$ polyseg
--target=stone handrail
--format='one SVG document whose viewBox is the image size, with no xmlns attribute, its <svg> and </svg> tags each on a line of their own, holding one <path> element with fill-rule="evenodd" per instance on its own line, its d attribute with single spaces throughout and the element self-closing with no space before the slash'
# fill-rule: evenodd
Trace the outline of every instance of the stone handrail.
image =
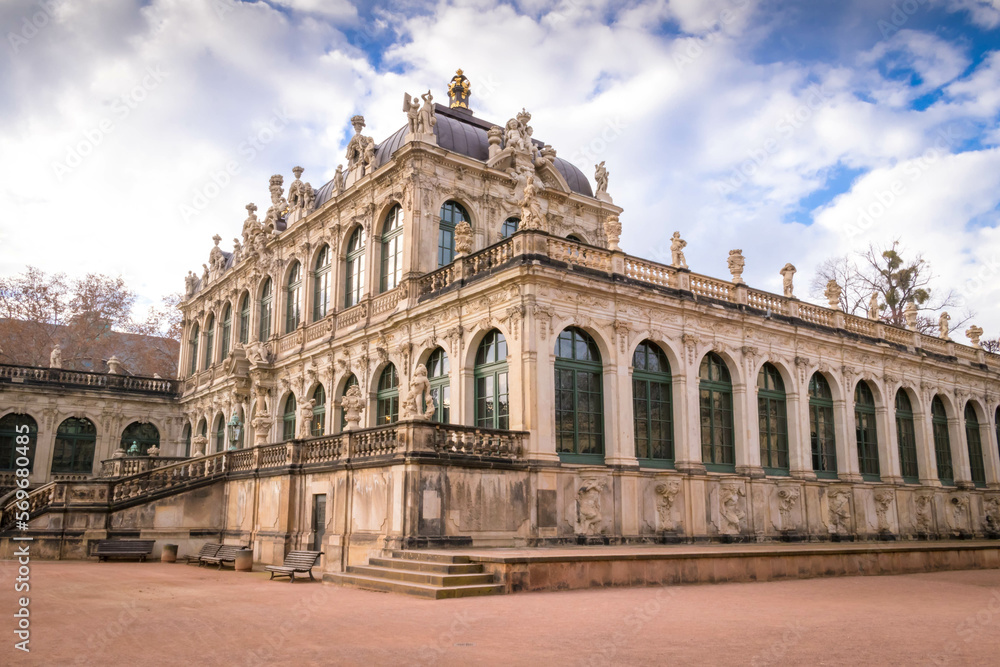
<svg viewBox="0 0 1000 667">
<path fill-rule="evenodd" d="M 555 260 L 567 263 L 610 273 L 612 268 L 612 252 L 565 239 L 550 236 L 547 240 L 547 247 L 548 255 Z"/>
<path fill-rule="evenodd" d="M 471 455 L 513 458 L 520 458 L 523 451 L 523 444 L 526 433 L 515 431 L 502 431 L 482 429 L 471 427 L 447 425 L 436 425 L 435 432 L 434 447 L 436 451 L 446 453 L 455 453 Z"/>
<path fill-rule="evenodd" d="M 372 306 L 371 310 L 373 315 L 375 315 L 393 310 L 398 304 L 400 300 L 402 292 L 401 287 L 397 287 L 389 291 L 379 295 L 373 298 Z"/>
<path fill-rule="evenodd" d="M 42 509 L 52 504 L 54 497 L 57 482 L 50 482 L 29 492 L 28 497 L 20 501 L 15 497 L 6 504 L 0 516 L 0 527 L 4 528 L 16 526 L 18 514 L 26 511 L 29 517 L 34 516 Z M 26 505 L 22 504 L 26 501 Z"/>
<path fill-rule="evenodd" d="M 102 460 L 100 478 L 114 478 L 128 476 L 187 460 L 186 457 L 135 456 L 134 456 Z"/>
<path fill-rule="evenodd" d="M 451 263 L 421 277 L 418 281 L 417 295 L 420 296 L 441 290 L 462 279 L 469 278 L 489 270 L 504 263 L 514 256 L 514 247 L 511 238 L 505 240 L 464 257 L 459 257 Z"/>
<path fill-rule="evenodd" d="M 136 376 L 96 373 L 62 369 L 0 364 L 0 382 L 22 384 L 43 384 L 97 389 L 102 390 L 136 392 L 162 395 L 172 397 L 178 393 L 179 385 L 177 380 Z"/>
<path fill-rule="evenodd" d="M 785 298 L 770 293 L 752 289 L 748 289 L 747 294 L 747 305 L 760 310 L 769 311 L 773 313 L 784 315 L 788 314 L 787 302 Z"/>
<path fill-rule="evenodd" d="M 664 287 L 676 287 L 676 268 L 638 259 L 627 255 L 624 262 L 626 278 Z"/>
<path fill-rule="evenodd" d="M 696 274 L 692 274 L 690 278 L 691 290 L 694 294 L 729 302 L 734 302 L 733 288 L 733 284 L 728 282 L 723 281 Z"/>
</svg>

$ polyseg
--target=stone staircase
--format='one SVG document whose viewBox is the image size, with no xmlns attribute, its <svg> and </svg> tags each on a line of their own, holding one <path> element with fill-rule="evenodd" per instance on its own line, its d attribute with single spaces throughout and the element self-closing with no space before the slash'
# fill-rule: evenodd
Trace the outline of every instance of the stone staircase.
<svg viewBox="0 0 1000 667">
<path fill-rule="evenodd" d="M 502 594 L 505 588 L 496 582 L 494 575 L 484 572 L 482 563 L 471 563 L 468 556 L 412 551 L 390 551 L 387 556 L 369 559 L 369 564 L 365 566 L 349 566 L 345 573 L 329 573 L 324 575 L 324 581 L 341 585 L 368 590 L 399 593 L 432 599 L 437 599 Z"/>
</svg>

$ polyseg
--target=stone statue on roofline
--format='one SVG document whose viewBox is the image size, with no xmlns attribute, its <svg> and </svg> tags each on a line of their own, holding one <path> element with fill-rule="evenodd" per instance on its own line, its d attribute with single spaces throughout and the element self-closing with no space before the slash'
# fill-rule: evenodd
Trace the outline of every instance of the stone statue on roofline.
<svg viewBox="0 0 1000 667">
<path fill-rule="evenodd" d="M 831 279 L 827 284 L 824 294 L 828 301 L 829 308 L 836 310 L 841 310 L 840 300 L 842 293 L 842 289 L 836 281 Z"/>
<path fill-rule="evenodd" d="M 61 369 L 62 367 L 61 347 L 57 342 L 53 348 L 50 354 L 50 362 L 49 367 L 53 369 Z"/>
<path fill-rule="evenodd" d="M 612 199 L 607 191 L 609 175 L 605 165 L 605 161 L 601 161 L 599 164 L 595 165 L 595 180 L 597 184 L 597 189 L 594 196 L 598 199 L 606 202 L 613 203 Z"/>
<path fill-rule="evenodd" d="M 683 251 L 687 244 L 687 242 L 681 238 L 679 231 L 675 231 L 672 236 L 671 247 L 671 253 L 672 257 L 671 262 L 672 266 L 678 268 L 687 269 L 688 267 L 685 260 L 685 255 Z"/>
<path fill-rule="evenodd" d="M 620 251 L 619 243 L 622 229 L 622 225 L 618 216 L 614 214 L 610 214 L 605 220 L 603 224 L 606 237 L 607 237 L 609 249 L 613 251 Z"/>
<path fill-rule="evenodd" d="M 732 276 L 732 282 L 735 284 L 743 284 L 744 282 L 742 275 L 744 270 L 745 262 L 741 249 L 730 250 L 727 263 Z"/>
<path fill-rule="evenodd" d="M 426 134 L 433 134 L 434 127 L 436 124 L 436 116 L 433 101 L 433 97 L 429 89 L 426 93 L 421 95 L 423 103 L 420 107 L 418 115 L 418 127 L 419 133 Z"/>
<path fill-rule="evenodd" d="M 427 374 L 426 366 L 418 365 L 410 382 L 408 392 L 402 406 L 402 419 L 407 420 L 413 419 L 430 420 L 434 415 L 436 408 Z M 421 402 L 427 407 L 421 410 Z"/>
<path fill-rule="evenodd" d="M 793 286 L 793 279 L 797 269 L 792 263 L 787 263 L 779 272 L 782 277 L 783 289 L 783 293 L 785 297 L 794 299 Z"/>
<path fill-rule="evenodd" d="M 949 335 L 950 331 L 950 315 L 946 312 L 941 314 L 939 321 L 939 337 L 944 340 L 951 340 Z"/>
<path fill-rule="evenodd" d="M 190 270 L 185 278 L 185 297 L 190 298 L 193 296 L 197 288 L 197 283 L 198 279 L 196 274 Z"/>
<path fill-rule="evenodd" d="M 456 227 L 455 232 L 455 255 L 458 257 L 470 254 L 473 250 L 474 244 L 474 235 L 470 223 L 463 219 Z"/>
<path fill-rule="evenodd" d="M 868 306 L 868 310 L 867 314 L 869 319 L 879 321 L 880 313 L 879 296 L 877 292 L 873 293 Z"/>
<path fill-rule="evenodd" d="M 293 172 L 295 179 L 289 188 L 288 195 L 288 200 L 289 210 L 300 210 L 307 213 L 313 209 L 315 197 L 315 193 L 310 183 L 302 181 L 300 177 L 304 170 L 300 165 L 293 168 Z"/>
<path fill-rule="evenodd" d="M 418 134 L 419 103 L 416 96 L 411 96 L 404 91 L 403 110 L 407 117 L 408 134 Z"/>
<path fill-rule="evenodd" d="M 348 172 L 356 168 L 360 169 L 359 176 L 363 176 L 373 169 L 375 141 L 370 137 L 365 136 L 360 133 L 365 126 L 365 118 L 360 115 L 356 115 L 350 120 L 355 132 L 349 143 L 347 148 Z"/>
<path fill-rule="evenodd" d="M 264 232 L 269 234 L 278 231 L 277 227 L 279 222 L 283 221 L 284 216 L 288 209 L 288 203 L 284 197 L 283 180 L 283 175 L 277 174 L 271 177 L 269 183 L 269 190 L 272 203 L 266 214 L 264 222 Z"/>
<path fill-rule="evenodd" d="M 904 317 L 906 325 L 906 328 L 912 331 L 916 330 L 918 318 L 918 310 L 917 306 L 913 300 L 909 300 L 904 309 Z"/>
</svg>

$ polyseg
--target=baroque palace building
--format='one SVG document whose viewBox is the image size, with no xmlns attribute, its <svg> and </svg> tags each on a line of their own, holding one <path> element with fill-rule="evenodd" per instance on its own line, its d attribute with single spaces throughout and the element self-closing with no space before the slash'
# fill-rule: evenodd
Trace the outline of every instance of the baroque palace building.
<svg viewBox="0 0 1000 667">
<path fill-rule="evenodd" d="M 1000 357 L 978 347 L 978 328 L 969 329 L 973 346 L 915 331 L 915 309 L 907 329 L 841 312 L 837 284 L 828 286 L 829 308 L 796 299 L 791 264 L 785 266 L 783 296 L 752 289 L 742 279 L 744 260 L 740 250 L 729 251 L 730 280 L 706 277 L 686 267 L 681 236 L 675 233 L 671 265 L 628 256 L 619 246 L 622 211 L 607 193 L 608 173 L 597 164 L 596 192 L 580 170 L 535 136 L 524 110 L 500 126 L 469 110 L 471 84 L 460 70 L 449 85 L 449 107 L 405 95 L 406 125 L 378 144 L 364 133 L 364 117 L 355 116 L 345 165 L 320 189 L 302 181 L 299 167 L 286 191 L 280 174 L 270 178 L 270 203 L 261 219 L 253 203 L 231 253 L 214 244 L 202 275 L 188 274 L 180 371 L 159 457 L 112 455 L 108 444 L 84 483 L 41 476 L 32 498 L 32 528 L 62 543 L 110 534 L 218 535 L 254 546 L 257 559 L 277 563 L 288 549 L 312 545 L 325 551 L 326 570 L 336 571 L 389 547 L 633 542 L 903 539 L 1000 535 Z M 147 407 L 164 399 L 138 397 Z"/>
</svg>

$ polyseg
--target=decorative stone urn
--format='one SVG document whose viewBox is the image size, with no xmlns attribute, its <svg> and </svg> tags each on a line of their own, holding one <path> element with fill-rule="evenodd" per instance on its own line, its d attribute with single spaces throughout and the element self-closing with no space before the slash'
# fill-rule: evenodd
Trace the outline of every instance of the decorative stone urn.
<svg viewBox="0 0 1000 667">
<path fill-rule="evenodd" d="M 168 563 L 176 562 L 178 549 L 178 545 L 174 544 L 165 544 L 162 549 L 161 556 L 161 562 Z"/>
</svg>

